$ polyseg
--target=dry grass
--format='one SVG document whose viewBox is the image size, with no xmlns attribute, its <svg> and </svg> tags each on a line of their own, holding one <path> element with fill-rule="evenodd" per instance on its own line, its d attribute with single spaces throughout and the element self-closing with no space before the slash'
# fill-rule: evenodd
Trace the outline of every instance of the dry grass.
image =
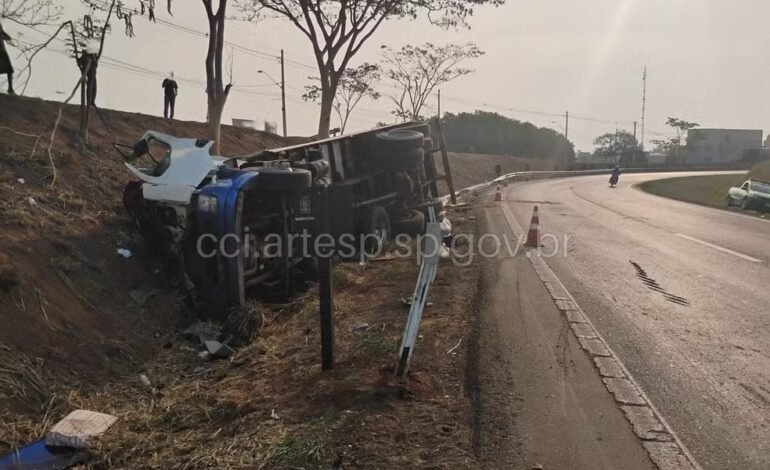
<svg viewBox="0 0 770 470">
<path fill-rule="evenodd" d="M 37 378 L 34 360 L 24 362 L 26 369 L 4 374 L 19 381 L 18 392 L 36 396 L 37 407 L 21 414 L 4 412 L 0 417 L 0 453 L 36 439 L 57 420 L 74 409 L 82 408 L 113 414 L 120 419 L 96 445 L 89 469 L 191 469 L 328 468 L 340 460 L 346 468 L 388 468 L 417 465 L 451 469 L 472 466 L 469 408 L 462 386 L 464 378 L 464 344 L 450 356 L 446 354 L 465 334 L 476 271 L 442 264 L 430 299 L 435 305 L 425 312 L 418 348 L 407 385 L 394 382 L 392 372 L 407 310 L 399 299 L 412 293 L 418 268 L 413 259 L 360 264 L 355 263 L 335 266 L 336 369 L 328 374 L 320 371 L 318 300 L 311 292 L 287 304 L 269 305 L 255 302 L 238 314 L 232 328 L 251 334 L 257 324 L 259 333 L 229 360 L 211 362 L 199 358 L 192 344 L 178 337 L 140 371 L 150 379 L 150 388 L 142 383 L 137 372 L 106 384 L 59 385 L 46 376 Z M 464 279 L 460 286 L 451 281 L 455 279 Z"/>
</svg>

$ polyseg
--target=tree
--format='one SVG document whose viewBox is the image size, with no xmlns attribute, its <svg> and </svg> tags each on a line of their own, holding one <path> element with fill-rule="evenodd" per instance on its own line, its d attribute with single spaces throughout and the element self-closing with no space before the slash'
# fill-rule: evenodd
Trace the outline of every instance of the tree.
<svg viewBox="0 0 770 470">
<path fill-rule="evenodd" d="M 641 154 L 641 147 L 635 136 L 631 133 L 627 131 L 619 131 L 617 132 L 604 134 L 598 137 L 594 140 L 595 150 L 595 155 L 616 158 L 615 163 L 625 163 L 634 159 L 636 155 Z"/>
<path fill-rule="evenodd" d="M 220 153 L 221 122 L 223 111 L 233 83 L 224 84 L 223 69 L 225 38 L 224 40 L 227 0 L 219 0 L 216 12 L 213 7 L 214 0 L 202 0 L 205 7 L 209 25 L 209 43 L 205 62 L 207 85 L 209 137 L 215 141 L 214 148 L 215 153 Z"/>
<path fill-rule="evenodd" d="M 668 139 L 661 139 L 652 141 L 656 146 L 656 151 L 668 154 L 667 161 L 671 163 L 678 163 L 683 161 L 685 157 L 683 150 L 683 142 L 688 136 L 690 130 L 699 126 L 699 124 L 672 117 L 668 117 L 666 124 L 674 129 L 676 136 Z"/>
<path fill-rule="evenodd" d="M 442 123 L 448 151 L 463 153 L 475 153 L 514 156 L 555 161 L 559 165 L 569 165 L 574 159 L 574 150 L 572 144 L 563 135 L 547 128 L 539 128 L 529 123 L 518 121 L 496 113 L 478 110 L 473 113 L 461 113 L 457 114 L 447 113 L 442 116 Z"/>
<path fill-rule="evenodd" d="M 694 122 L 690 122 L 680 119 L 672 117 L 668 117 L 666 124 L 674 129 L 676 133 L 675 143 L 677 147 L 682 147 L 682 141 L 688 134 L 690 130 L 699 126 L 699 124 Z"/>
<path fill-rule="evenodd" d="M 98 64 L 102 56 L 107 35 L 111 30 L 110 21 L 118 1 L 112 0 L 106 4 L 98 0 L 83 0 L 84 5 L 89 8 L 89 12 L 78 22 L 77 27 L 71 22 L 65 23 L 52 37 L 56 36 L 66 24 L 70 24 L 71 36 L 68 45 L 71 53 L 81 73 L 80 87 L 81 91 L 80 120 L 79 136 L 81 147 L 85 148 L 89 143 L 88 132 L 90 121 L 90 109 L 96 106 Z M 103 20 L 95 14 L 106 10 L 106 16 Z"/>
<path fill-rule="evenodd" d="M 308 38 L 312 46 L 318 69 L 321 89 L 318 134 L 323 137 L 328 136 L 333 105 L 341 78 L 350 61 L 384 22 L 391 19 L 408 18 L 414 19 L 421 13 L 426 13 L 431 23 L 444 27 L 467 26 L 464 19 L 473 14 L 475 6 L 487 4 L 501 5 L 505 0 L 240 0 L 241 8 L 250 20 L 256 19 L 263 13 L 275 15 L 287 19 Z"/>
<path fill-rule="evenodd" d="M 4 30 L 2 22 L 11 23 L 30 28 L 57 24 L 61 16 L 62 8 L 53 0 L 0 0 L 0 31 Z M 13 40 L 8 42 L 8 46 L 16 51 L 16 58 L 23 58 L 26 64 L 20 71 L 8 76 L 8 89 L 13 90 L 14 81 L 25 80 L 21 93 L 24 93 L 32 71 L 32 60 L 43 44 L 47 45 L 47 42 L 29 42 L 23 37 L 23 33 L 14 34 Z"/>
<path fill-rule="evenodd" d="M 393 113 L 399 119 L 405 121 L 422 119 L 421 113 L 432 93 L 440 86 L 472 72 L 473 70 L 459 66 L 463 61 L 479 57 L 484 54 L 476 45 L 469 43 L 462 45 L 450 44 L 442 46 L 438 46 L 431 43 L 426 43 L 420 46 L 406 45 L 396 52 L 384 45 L 384 60 L 390 67 L 386 73 L 388 78 L 400 88 L 400 93 L 391 97 L 396 107 Z"/>
<path fill-rule="evenodd" d="M 380 67 L 375 64 L 365 63 L 358 67 L 346 69 L 340 79 L 333 107 L 339 119 L 341 132 L 343 135 L 349 118 L 355 108 L 364 97 L 376 100 L 380 98 L 380 93 L 374 89 L 374 85 L 380 78 Z M 303 96 L 303 100 L 319 102 L 322 94 L 320 85 L 315 84 L 305 87 L 306 92 Z M 320 81 L 316 76 L 313 80 Z"/>
</svg>

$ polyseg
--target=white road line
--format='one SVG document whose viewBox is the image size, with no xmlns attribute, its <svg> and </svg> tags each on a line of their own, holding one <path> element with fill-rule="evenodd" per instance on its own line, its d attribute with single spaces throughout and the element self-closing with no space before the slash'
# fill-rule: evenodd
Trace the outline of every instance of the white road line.
<svg viewBox="0 0 770 470">
<path fill-rule="evenodd" d="M 756 263 L 762 263 L 762 260 L 758 259 L 742 253 L 707 242 L 681 233 L 676 233 L 676 235 L 680 237 L 700 244 L 725 253 Z"/>
<path fill-rule="evenodd" d="M 622 370 L 626 377 L 633 385 L 669 435 L 673 438 L 674 443 L 682 453 L 689 465 L 679 462 L 676 456 L 664 456 L 663 461 L 659 462 L 645 446 L 651 459 L 662 470 L 689 468 L 697 470 L 703 470 L 701 467 L 671 427 L 662 414 L 654 405 L 648 396 L 631 374 L 629 370 L 612 349 L 574 297 L 542 257 L 538 256 L 536 251 L 529 251 L 525 254 L 543 282 L 545 282 L 544 276 L 540 272 L 544 271 L 548 278 L 553 279 L 560 288 L 571 300 L 586 322 Z M 501 208 L 509 227 L 514 234 L 523 233 L 523 229 L 505 201 L 503 201 Z"/>
</svg>

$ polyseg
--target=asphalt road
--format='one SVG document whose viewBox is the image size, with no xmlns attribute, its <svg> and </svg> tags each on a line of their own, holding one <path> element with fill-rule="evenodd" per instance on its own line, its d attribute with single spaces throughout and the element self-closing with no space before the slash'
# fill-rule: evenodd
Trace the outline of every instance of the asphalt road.
<svg viewBox="0 0 770 470">
<path fill-rule="evenodd" d="M 557 252 L 546 260 L 704 469 L 770 469 L 770 255 L 770 221 L 653 196 L 631 187 L 642 181 L 685 174 L 622 175 L 619 188 L 609 189 L 606 176 L 558 179 L 512 185 L 506 188 L 506 201 L 522 226 L 528 228 L 534 204 L 539 206 L 546 255 Z"/>
</svg>

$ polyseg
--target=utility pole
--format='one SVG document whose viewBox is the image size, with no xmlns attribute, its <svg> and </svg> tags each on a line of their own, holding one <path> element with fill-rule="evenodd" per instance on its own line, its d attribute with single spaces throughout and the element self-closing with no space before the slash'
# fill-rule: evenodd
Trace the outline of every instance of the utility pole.
<svg viewBox="0 0 770 470">
<path fill-rule="evenodd" d="M 440 121 L 441 117 L 441 91 L 442 90 L 438 89 L 438 118 Z"/>
<path fill-rule="evenodd" d="M 642 105 L 641 128 L 641 148 L 644 152 L 645 138 L 645 128 L 646 106 L 646 100 L 647 78 L 647 68 L 645 65 L 643 73 L 643 90 Z"/>
<path fill-rule="evenodd" d="M 637 136 L 637 121 L 634 121 L 633 124 L 633 132 L 634 140 L 636 140 Z"/>
<path fill-rule="evenodd" d="M 283 136 L 287 138 L 287 122 L 286 109 L 285 86 L 285 72 L 284 55 L 284 51 L 285 50 L 281 49 L 281 54 L 280 58 L 281 62 L 281 84 L 282 106 L 283 130 Z"/>
<path fill-rule="evenodd" d="M 633 132 L 634 140 L 638 145 L 638 141 L 636 140 L 637 136 L 637 121 L 634 121 L 633 124 Z M 631 163 L 633 164 L 635 163 L 636 155 L 636 151 L 637 153 L 636 147 L 632 150 L 631 159 Z"/>
<path fill-rule="evenodd" d="M 565 116 L 565 138 L 568 139 L 569 137 L 569 111 L 566 111 Z"/>
</svg>

